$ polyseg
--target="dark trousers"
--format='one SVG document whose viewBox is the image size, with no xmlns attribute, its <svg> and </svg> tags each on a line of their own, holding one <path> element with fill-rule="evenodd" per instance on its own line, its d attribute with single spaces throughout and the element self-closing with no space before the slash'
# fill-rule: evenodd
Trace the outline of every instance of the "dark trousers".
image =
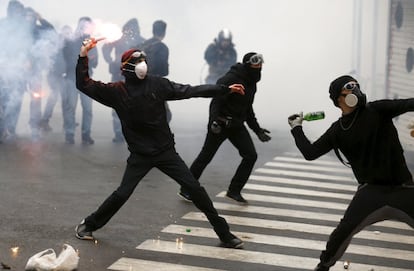
<svg viewBox="0 0 414 271">
<path fill-rule="evenodd" d="M 235 128 L 223 129 L 220 133 L 216 134 L 208 130 L 204 144 L 201 151 L 198 156 L 191 165 L 190 170 L 194 177 L 198 180 L 206 167 L 212 160 L 218 149 L 227 138 L 239 152 L 242 159 L 231 181 L 228 191 L 235 193 L 240 193 L 240 192 L 246 183 L 252 171 L 257 158 L 257 153 L 250 135 L 245 126 Z M 182 192 L 186 192 L 184 188 Z"/>
<path fill-rule="evenodd" d="M 321 254 L 320 259 L 320 265 L 327 267 L 331 267 L 341 258 L 349 244 L 353 236 L 367 226 L 383 220 L 395 219 L 406 223 L 414 228 L 414 185 L 388 186 L 364 184 L 360 186 L 352 200 L 339 224 L 330 236 L 325 249 Z"/>
<path fill-rule="evenodd" d="M 127 164 L 121 184 L 102 204 L 97 210 L 85 219 L 85 223 L 88 229 L 94 231 L 104 226 L 129 198 L 138 184 L 147 173 L 153 168 L 157 168 L 188 190 L 196 207 L 204 213 L 221 240 L 226 242 L 233 238 L 226 220 L 218 215 L 217 211 L 213 205 L 211 200 L 205 190 L 193 176 L 184 162 L 173 148 L 155 156 L 143 156 L 138 154 L 132 153 L 127 160 Z"/>
</svg>

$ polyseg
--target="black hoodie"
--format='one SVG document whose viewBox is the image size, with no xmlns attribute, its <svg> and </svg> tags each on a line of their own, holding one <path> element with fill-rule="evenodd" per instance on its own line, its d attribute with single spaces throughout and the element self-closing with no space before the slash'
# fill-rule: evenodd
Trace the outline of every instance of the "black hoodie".
<svg viewBox="0 0 414 271">
<path fill-rule="evenodd" d="M 227 73 L 217 81 L 218 84 L 222 84 L 228 86 L 237 83 L 243 84 L 245 88 L 245 95 L 226 94 L 217 96 L 212 99 L 210 106 L 210 117 L 209 119 L 210 123 L 219 117 L 223 118 L 230 117 L 232 118 L 232 127 L 242 126 L 245 121 L 252 130 L 256 133 L 260 130 L 260 127 L 255 116 L 253 105 L 255 95 L 257 88 L 256 84 L 260 79 L 260 69 L 253 69 L 244 64 L 238 63 L 233 65 Z"/>
</svg>

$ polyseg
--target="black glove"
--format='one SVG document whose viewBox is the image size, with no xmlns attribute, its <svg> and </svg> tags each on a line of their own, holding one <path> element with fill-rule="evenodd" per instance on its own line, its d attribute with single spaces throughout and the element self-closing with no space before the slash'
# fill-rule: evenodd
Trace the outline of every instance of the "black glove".
<svg viewBox="0 0 414 271">
<path fill-rule="evenodd" d="M 272 138 L 267 134 L 270 134 L 270 131 L 266 130 L 268 129 L 261 128 L 260 129 L 257 133 L 257 135 L 260 141 L 265 142 L 269 141 Z"/>
</svg>

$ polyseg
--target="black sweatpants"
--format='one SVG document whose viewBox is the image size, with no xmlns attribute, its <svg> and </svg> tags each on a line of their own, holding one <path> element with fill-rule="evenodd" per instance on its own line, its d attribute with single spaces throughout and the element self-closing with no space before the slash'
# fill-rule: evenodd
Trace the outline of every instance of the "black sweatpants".
<svg viewBox="0 0 414 271">
<path fill-rule="evenodd" d="M 197 180 L 198 180 L 206 167 L 211 161 L 219 148 L 227 138 L 239 152 L 242 159 L 233 177 L 229 186 L 228 191 L 235 193 L 240 193 L 247 181 L 251 173 L 257 158 L 257 153 L 254 144 L 248 131 L 245 126 L 225 129 L 219 134 L 215 134 L 208 130 L 204 144 L 201 151 L 190 167 L 191 172 Z M 184 188 L 182 191 L 186 192 Z"/>
<path fill-rule="evenodd" d="M 353 236 L 367 226 L 383 220 L 395 219 L 406 223 L 414 229 L 414 184 L 411 183 L 406 185 L 392 186 L 365 184 L 359 187 L 340 222 L 336 228 L 331 234 L 327 243 L 326 248 L 321 254 L 320 259 L 320 265 L 327 267 L 331 267 L 341 258 L 349 244 Z"/>
<path fill-rule="evenodd" d="M 228 241 L 234 237 L 229 231 L 229 227 L 225 219 L 219 216 L 204 188 L 200 184 L 193 176 L 184 162 L 173 148 L 155 156 L 143 156 L 139 154 L 131 153 L 127 161 L 127 166 L 121 184 L 102 204 L 97 210 L 85 219 L 85 223 L 88 230 L 94 231 L 104 226 L 129 198 L 138 184 L 147 173 L 153 168 L 157 168 L 188 190 L 196 207 L 204 213 L 219 237 L 224 242 Z"/>
</svg>

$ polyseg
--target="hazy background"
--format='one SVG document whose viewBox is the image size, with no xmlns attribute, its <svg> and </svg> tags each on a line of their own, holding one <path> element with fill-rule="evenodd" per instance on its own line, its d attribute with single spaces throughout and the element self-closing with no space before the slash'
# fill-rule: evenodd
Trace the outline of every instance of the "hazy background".
<svg viewBox="0 0 414 271">
<path fill-rule="evenodd" d="M 32 7 L 59 30 L 63 25 L 68 24 L 75 28 L 80 17 L 87 16 L 105 23 L 115 23 L 121 28 L 125 22 L 134 17 L 138 19 L 142 36 L 150 39 L 153 20 L 161 19 L 167 22 L 167 34 L 164 40 L 170 50 L 170 72 L 169 79 L 181 83 L 200 84 L 207 71 L 203 57 L 204 51 L 222 28 L 228 28 L 232 31 L 239 62 L 245 53 L 256 50 L 264 55 L 265 63 L 254 106 L 257 118 L 262 126 L 271 130 L 288 130 L 287 118 L 291 113 L 325 110 L 327 118 L 317 123 L 305 124 L 309 129 L 318 133 L 325 130 L 331 122 L 339 117 L 340 111 L 334 107 L 328 96 L 328 86 L 333 79 L 340 75 L 356 71 L 369 97 L 381 97 L 382 91 L 373 92 L 374 78 L 385 70 L 386 31 L 388 0 L 354 0 L 258 0 L 254 2 L 245 0 L 153 0 L 149 1 L 133 0 L 88 0 L 59 1 L 55 0 L 20 0 L 24 5 Z M 172 127 L 178 123 L 188 123 L 190 128 L 197 126 L 205 126 L 208 114 L 209 99 L 192 99 L 190 100 L 169 102 L 173 115 Z M 99 63 L 93 77 L 102 81 L 109 81 L 110 77 L 107 65 L 102 56 L 100 44 L 99 48 Z M 109 109 L 94 103 L 95 118 L 103 116 L 108 118 L 107 124 L 110 129 L 112 119 Z M 0 0 L 0 15 L 4 18 L 8 0 Z M 54 118 L 61 118 L 60 104 L 57 104 Z"/>
</svg>

